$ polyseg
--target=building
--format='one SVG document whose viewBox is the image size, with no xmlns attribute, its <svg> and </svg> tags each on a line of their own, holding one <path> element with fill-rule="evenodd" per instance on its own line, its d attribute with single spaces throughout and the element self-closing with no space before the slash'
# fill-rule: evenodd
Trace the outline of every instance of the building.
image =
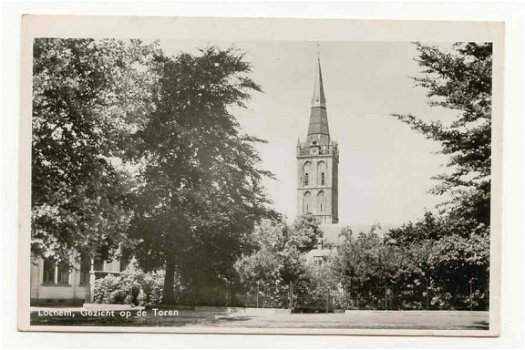
<svg viewBox="0 0 525 350">
<path fill-rule="evenodd" d="M 298 216 L 308 213 L 312 214 L 320 221 L 320 228 L 323 233 L 323 241 L 317 248 L 306 253 L 306 257 L 316 265 L 321 266 L 336 254 L 336 247 L 341 244 L 342 239 L 339 235 L 342 229 L 349 227 L 356 235 L 360 232 L 368 232 L 372 229 L 372 225 L 353 225 L 339 223 L 338 204 L 339 183 L 338 178 L 339 154 L 338 145 L 330 136 L 323 80 L 320 60 L 318 56 L 317 68 L 311 105 L 309 124 L 305 143 L 298 139 L 297 148 L 297 212 Z M 382 228 L 376 228 L 380 234 L 392 226 L 388 225 Z"/>
<path fill-rule="evenodd" d="M 331 224 L 338 223 L 338 170 L 339 156 L 337 143 L 330 138 L 325 96 L 321 68 L 320 59 L 318 58 L 317 70 L 311 104 L 310 118 L 307 135 L 305 142 L 298 140 L 297 147 L 297 211 L 298 215 L 310 213 L 317 217 L 321 224 Z"/>
<path fill-rule="evenodd" d="M 88 258 L 83 259 L 79 258 L 78 254 L 74 253 L 69 258 L 70 262 L 56 262 L 56 260 L 33 257 L 31 262 L 30 281 L 30 304 L 42 306 L 49 305 L 82 305 L 83 303 L 92 301 L 94 283 L 95 279 L 104 277 L 108 274 L 120 274 L 125 264 L 116 259 L 110 262 Z"/>
</svg>

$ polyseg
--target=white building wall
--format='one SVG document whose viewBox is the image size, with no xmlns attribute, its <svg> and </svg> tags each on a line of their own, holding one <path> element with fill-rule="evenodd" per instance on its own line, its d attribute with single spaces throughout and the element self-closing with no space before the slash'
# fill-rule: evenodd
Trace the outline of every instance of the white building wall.
<svg viewBox="0 0 525 350">
<path fill-rule="evenodd" d="M 73 253 L 70 258 L 70 262 L 73 267 L 69 272 L 69 284 L 54 284 L 44 283 L 44 260 L 41 258 L 32 258 L 30 277 L 30 295 L 32 304 L 60 303 L 83 302 L 89 302 L 91 291 L 89 280 L 86 284 L 81 284 L 80 264 L 75 258 Z M 120 273 L 120 261 L 116 259 L 112 261 L 103 263 L 103 272 L 116 273 Z"/>
</svg>

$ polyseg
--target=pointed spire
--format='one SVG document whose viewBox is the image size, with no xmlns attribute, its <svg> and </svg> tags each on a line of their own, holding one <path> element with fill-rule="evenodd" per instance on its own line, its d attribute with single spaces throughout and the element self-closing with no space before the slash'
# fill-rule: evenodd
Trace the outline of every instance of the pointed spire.
<svg viewBox="0 0 525 350">
<path fill-rule="evenodd" d="M 326 100 L 324 92 L 319 51 L 318 52 L 317 70 L 315 79 L 314 90 L 311 109 L 310 120 L 308 131 L 307 144 L 311 144 L 314 140 L 317 144 L 327 144 L 330 142 L 328 122 L 326 108 Z"/>
<path fill-rule="evenodd" d="M 312 107 L 324 107 L 326 106 L 326 102 L 322 77 L 322 73 L 321 68 L 319 50 L 318 53 L 318 61 L 316 77 L 315 76 L 314 90 L 311 102 L 312 103 Z"/>
</svg>

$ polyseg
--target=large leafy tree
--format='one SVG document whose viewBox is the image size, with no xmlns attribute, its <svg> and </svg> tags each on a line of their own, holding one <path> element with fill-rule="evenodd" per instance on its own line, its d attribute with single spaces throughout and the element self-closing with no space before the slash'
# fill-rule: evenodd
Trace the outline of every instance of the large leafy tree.
<svg viewBox="0 0 525 350">
<path fill-rule="evenodd" d="M 492 43 L 457 43 L 449 53 L 436 47 L 416 44 L 419 55 L 416 60 L 423 69 L 421 76 L 413 78 L 417 85 L 426 89 L 430 105 L 456 111 L 458 116 L 448 126 L 440 121 L 427 122 L 411 114 L 402 115 L 394 113 L 394 116 L 425 136 L 440 143 L 442 147 L 442 153 L 449 156 L 449 172 L 435 177 L 440 183 L 432 190 L 436 194 L 450 193 L 453 197 L 448 204 L 451 214 L 461 218 L 464 224 L 467 219 L 474 226 L 481 224 L 488 227 L 490 220 L 490 179 L 491 135 L 492 57 Z"/>
<path fill-rule="evenodd" d="M 451 51 L 443 51 L 436 47 L 417 44 L 418 56 L 417 61 L 423 69 L 421 76 L 414 78 L 416 85 L 426 88 L 430 106 L 453 110 L 457 116 L 449 125 L 437 120 L 428 122 L 409 114 L 394 116 L 425 136 L 441 144 L 443 154 L 448 156 L 448 172 L 434 177 L 439 183 L 432 192 L 438 195 L 449 193 L 451 199 L 442 205 L 442 217 L 427 212 L 424 218 L 414 224 L 410 223 L 388 232 L 389 245 L 401 248 L 404 254 L 411 257 L 415 267 L 408 276 L 409 280 L 426 280 L 433 295 L 431 303 L 441 307 L 465 307 L 472 304 L 482 308 L 487 308 L 489 268 L 490 186 L 491 138 L 492 49 L 491 43 L 455 43 Z"/>
<path fill-rule="evenodd" d="M 426 89 L 430 106 L 452 110 L 456 116 L 450 124 L 439 121 L 427 121 L 410 114 L 394 116 L 429 139 L 439 142 L 442 147 L 441 152 L 448 156 L 448 172 L 434 177 L 440 183 L 431 191 L 437 195 L 449 194 L 450 200 L 440 207 L 444 210 L 438 215 L 427 211 L 422 219 L 391 230 L 382 239 L 372 232 L 354 237 L 350 230 L 343 231 L 344 241 L 333 264 L 334 273 L 340 275 L 349 304 L 360 302 L 359 307 L 384 307 L 390 289 L 390 306 L 402 308 L 462 308 L 473 307 L 484 309 L 488 308 L 490 192 L 492 47 L 490 43 L 457 43 L 447 52 L 436 47 L 417 44 L 418 56 L 416 60 L 423 70 L 420 76 L 413 78 L 417 85 Z"/>
<path fill-rule="evenodd" d="M 123 161 L 125 152 L 130 143 L 130 136 L 142 123 L 152 108 L 151 99 L 155 78 L 150 69 L 158 50 L 155 45 L 145 45 L 138 41 L 42 38 L 34 40 L 33 73 L 32 183 L 32 253 L 39 255 L 65 255 L 72 250 L 95 252 L 105 259 L 124 237 L 127 226 L 126 194 L 130 191 L 130 178 Z"/>
<path fill-rule="evenodd" d="M 176 302 L 173 287 L 175 273 L 180 277 L 190 294 L 197 298 L 200 292 L 211 291 L 217 286 L 229 283 L 234 262 L 243 250 L 246 236 L 261 217 L 274 214 L 267 206 L 268 202 L 261 183 L 263 177 L 272 175 L 256 167 L 260 159 L 253 143 L 263 141 L 241 133 L 238 121 L 232 113 L 233 107 L 243 107 L 251 92 L 261 90 L 248 76 L 251 67 L 236 51 L 208 48 L 195 55 L 184 53 L 172 58 L 163 57 L 161 61 L 159 89 L 156 99 L 156 110 L 150 115 L 145 127 L 137 132 L 135 136 L 138 146 L 133 157 L 141 166 L 131 233 L 138 243 L 134 251 L 142 266 L 149 268 L 165 268 L 164 303 Z"/>
</svg>

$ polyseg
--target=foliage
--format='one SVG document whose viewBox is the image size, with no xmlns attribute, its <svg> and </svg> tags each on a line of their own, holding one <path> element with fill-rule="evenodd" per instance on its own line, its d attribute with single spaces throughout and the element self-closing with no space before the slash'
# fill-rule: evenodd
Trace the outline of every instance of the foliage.
<svg viewBox="0 0 525 350">
<path fill-rule="evenodd" d="M 335 275 L 339 276 L 345 295 L 345 304 L 351 308 L 372 308 L 376 309 L 385 308 L 385 293 L 389 293 L 395 283 L 403 278 L 408 261 L 399 250 L 394 247 L 384 244 L 382 239 L 377 232 L 378 227 L 374 225 L 368 233 L 360 232 L 356 238 L 350 228 L 343 229 L 341 233 L 343 240 L 342 244 L 338 247 L 337 254 L 332 264 Z"/>
<path fill-rule="evenodd" d="M 426 89 L 430 105 L 457 111 L 457 116 L 451 124 L 445 125 L 440 121 L 427 122 L 412 115 L 392 115 L 429 138 L 442 144 L 442 153 L 449 156 L 449 172 L 435 177 L 441 183 L 432 190 L 435 195 L 451 194 L 451 200 L 443 205 L 440 216 L 427 212 L 421 220 L 391 230 L 381 239 L 371 234 L 353 239 L 350 231 L 346 233 L 344 244 L 340 247 L 335 269 L 342 274 L 345 288 L 350 299 L 365 299 L 367 303 L 379 309 L 381 296 L 378 290 L 383 286 L 386 293 L 390 290 L 392 307 L 404 308 L 436 308 L 440 309 L 467 308 L 488 309 L 489 264 L 491 117 L 492 47 L 490 43 L 456 43 L 451 52 L 445 52 L 435 47 L 417 44 L 419 56 L 416 60 L 423 69 L 422 76 L 413 78 L 417 85 Z"/>
<path fill-rule="evenodd" d="M 164 297 L 167 303 L 176 302 L 171 292 L 174 272 L 180 276 L 189 296 L 200 299 L 200 294 L 229 284 L 232 280 L 234 262 L 244 249 L 245 239 L 258 220 L 275 214 L 267 206 L 268 202 L 261 183 L 262 178 L 271 174 L 256 167 L 260 159 L 253 143 L 263 141 L 240 133 L 238 121 L 230 112 L 233 106 L 243 106 L 250 93 L 261 90 L 247 75 L 251 67 L 236 51 L 208 48 L 195 55 L 183 53 L 173 58 L 162 57 L 161 63 L 159 89 L 155 98 L 157 109 L 149 115 L 144 127 L 134 135 L 137 144 L 136 153 L 133 158 L 141 167 L 134 208 L 131 235 L 138 243 L 135 251 L 141 265 L 147 269 L 165 268 L 166 273 Z"/>
<path fill-rule="evenodd" d="M 444 52 L 435 47 L 417 44 L 419 55 L 417 61 L 423 69 L 421 77 L 414 78 L 416 85 L 426 89 L 430 105 L 458 111 L 457 118 L 449 125 L 445 125 L 440 121 L 426 122 L 412 115 L 393 115 L 430 139 L 440 142 L 442 146 L 442 153 L 448 155 L 450 160 L 448 165 L 452 172 L 434 177 L 441 182 L 434 190 L 435 194 L 452 193 L 452 200 L 448 203 L 450 214 L 472 223 L 473 228 L 481 223 L 488 227 L 490 220 L 490 177 L 491 131 L 492 55 L 492 43 L 456 43 L 453 52 Z"/>
<path fill-rule="evenodd" d="M 256 250 L 250 255 L 244 255 L 235 264 L 236 270 L 240 277 L 240 281 L 245 288 L 244 292 L 252 295 L 257 293 L 266 298 L 268 306 L 277 307 L 286 307 L 295 308 L 297 304 L 309 291 L 309 268 L 304 253 L 314 248 L 322 240 L 322 236 L 317 219 L 313 215 L 307 214 L 296 219 L 292 226 L 282 221 L 272 221 L 266 220 L 256 227 L 251 238 Z"/>
<path fill-rule="evenodd" d="M 131 181 L 129 174 L 122 161 L 131 141 L 130 136 L 144 121 L 144 116 L 152 110 L 151 96 L 157 78 L 151 71 L 158 50 L 156 45 L 144 45 L 139 41 L 39 38 L 34 41 L 33 52 L 32 179 L 32 252 L 38 255 L 61 255 L 72 250 L 94 252 L 102 258 L 108 258 L 110 254 L 125 237 L 129 212 L 126 201 L 126 194 L 130 191 Z"/>
<path fill-rule="evenodd" d="M 426 213 L 424 219 L 414 224 L 410 223 L 398 229 L 391 230 L 382 237 L 377 234 L 374 227 L 369 233 L 361 233 L 355 237 L 349 228 L 342 231 L 342 235 L 344 239 L 332 264 L 332 273 L 340 277 L 345 296 L 345 306 L 350 308 L 393 309 L 470 309 L 470 287 L 472 283 L 472 307 L 478 309 L 487 309 L 488 297 L 489 240 L 488 231 L 484 234 L 473 233 L 468 237 L 455 233 L 448 222 L 430 213 Z"/>
<path fill-rule="evenodd" d="M 138 299 L 141 289 L 146 294 L 145 303 L 151 305 L 157 305 L 161 304 L 162 298 L 162 293 L 164 278 L 164 271 L 158 271 L 146 273 L 139 268 L 135 260 L 132 260 L 123 272 L 118 275 L 108 274 L 103 278 L 95 279 L 94 290 L 94 299 L 95 303 L 119 304 L 132 304 L 137 305 L 141 302 Z"/>
</svg>

